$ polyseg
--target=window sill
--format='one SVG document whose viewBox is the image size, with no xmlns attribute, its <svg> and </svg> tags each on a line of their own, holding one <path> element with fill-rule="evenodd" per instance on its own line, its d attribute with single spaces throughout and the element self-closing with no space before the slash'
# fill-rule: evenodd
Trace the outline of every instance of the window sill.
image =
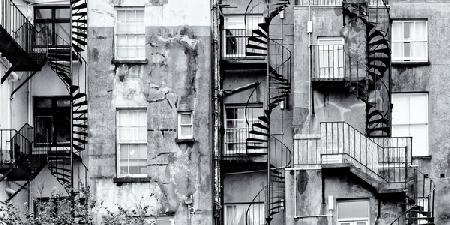
<svg viewBox="0 0 450 225">
<path fill-rule="evenodd" d="M 429 66 L 431 63 L 428 61 L 392 61 L 392 66 Z"/>
<path fill-rule="evenodd" d="M 113 177 L 113 182 L 120 186 L 124 183 L 147 183 L 151 182 L 151 178 L 149 177 L 115 177 L 114 179 Z"/>
<path fill-rule="evenodd" d="M 428 156 L 412 156 L 412 157 L 413 160 L 417 159 L 430 160 L 432 159 L 432 156 L 430 155 Z"/>
<path fill-rule="evenodd" d="M 147 64 L 148 62 L 148 60 L 146 59 L 141 59 L 131 60 L 133 59 L 128 60 L 116 59 L 112 59 L 111 63 L 114 64 Z"/>
<path fill-rule="evenodd" d="M 177 144 L 191 144 L 195 142 L 195 139 L 194 138 L 186 139 L 180 139 L 176 138 L 175 141 Z"/>
</svg>

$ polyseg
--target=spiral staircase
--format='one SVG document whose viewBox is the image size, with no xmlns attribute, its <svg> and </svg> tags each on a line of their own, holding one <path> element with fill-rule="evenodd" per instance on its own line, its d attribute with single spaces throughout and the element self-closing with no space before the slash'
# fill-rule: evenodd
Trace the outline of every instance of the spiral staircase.
<svg viewBox="0 0 450 225">
<path fill-rule="evenodd" d="M 374 16 L 369 15 L 368 3 L 352 2 L 344 0 L 342 6 L 344 26 L 350 26 L 356 22 L 360 21 L 365 25 L 366 37 L 366 67 L 365 65 L 366 76 L 363 81 L 348 79 L 346 85 L 349 89 L 357 98 L 366 103 L 366 132 L 369 137 L 391 137 L 391 106 L 390 97 L 391 93 L 390 86 L 391 57 L 390 38 L 390 30 L 389 26 L 383 30 L 378 14 L 381 10 L 377 10 Z M 389 10 L 384 0 L 384 8 L 389 18 Z"/>
<path fill-rule="evenodd" d="M 46 150 L 46 159 L 40 159 L 38 165 L 46 164 L 51 173 L 65 189 L 67 193 L 74 193 L 74 161 L 78 160 L 85 171 L 88 170 L 81 161 L 80 153 L 86 148 L 88 132 L 87 102 L 86 87 L 85 83 L 86 75 L 86 62 L 82 56 L 82 52 L 84 51 L 87 44 L 87 0 L 70 0 L 71 12 L 71 33 L 70 40 L 66 40 L 56 35 L 58 45 L 54 46 L 48 45 L 45 39 L 48 37 L 45 28 L 38 32 L 36 29 L 10 0 L 2 0 L 2 4 L 6 4 L 26 19 L 17 20 L 24 23 L 19 29 L 28 28 L 26 35 L 28 42 L 24 44 L 20 42 L 16 43 L 13 41 L 4 48 L 0 46 L 4 57 L 12 64 L 11 71 L 27 71 L 32 73 L 26 81 L 27 81 L 46 64 L 56 73 L 67 89 L 71 104 L 71 129 L 70 146 L 65 147 L 57 146 L 47 146 Z M 28 183 L 35 178 L 42 168 L 39 166 L 35 171 L 33 169 Z M 35 59 L 28 68 L 23 66 L 31 58 Z M 9 200 L 22 190 L 24 186 L 16 188 L 15 192 Z M 8 71 L 2 78 L 2 83 L 12 73 Z M 19 32 L 11 28 L 10 38 Z M 3 28 L 1 38 L 6 37 L 5 31 L 9 30 Z M 27 161 L 32 160 L 34 154 L 30 153 Z M 25 57 L 26 61 L 17 59 Z M 84 71 L 80 70 L 84 65 Z"/>
<path fill-rule="evenodd" d="M 87 142 L 88 117 L 87 116 L 87 98 L 85 86 L 84 90 L 80 88 L 80 79 L 76 84 L 73 79 L 74 63 L 78 63 L 81 66 L 86 63 L 81 54 L 85 49 L 87 42 L 87 4 L 86 0 L 71 0 L 72 26 L 72 31 L 71 42 L 66 40 L 60 40 L 64 47 L 58 47 L 48 50 L 48 64 L 61 80 L 64 84 L 69 93 L 71 102 L 71 130 L 72 128 L 71 146 L 67 148 L 52 150 L 48 151 L 48 167 L 50 171 L 56 178 L 66 189 L 69 194 L 73 186 L 73 163 L 76 159 L 80 160 L 78 153 L 85 150 Z"/>
<path fill-rule="evenodd" d="M 279 139 L 270 133 L 271 122 L 271 115 L 274 110 L 282 104 L 286 102 L 291 90 L 291 59 L 292 55 L 290 50 L 281 41 L 272 40 L 270 34 L 270 25 L 273 19 L 275 18 L 289 6 L 289 1 L 281 0 L 276 1 L 267 3 L 267 8 L 263 22 L 259 23 L 257 29 L 252 30 L 252 34 L 248 38 L 248 42 L 246 46 L 246 56 L 252 56 L 265 57 L 267 62 L 266 89 L 266 98 L 264 109 L 264 115 L 258 117 L 258 121 L 251 124 L 250 134 L 246 141 L 246 146 L 247 150 L 259 150 L 267 152 L 267 185 L 256 195 L 246 211 L 246 225 L 252 225 L 261 224 L 262 221 L 253 219 L 250 212 L 259 207 L 263 207 L 259 202 L 264 198 L 265 224 L 270 224 L 276 214 L 284 211 L 285 203 L 285 168 L 290 167 L 291 161 L 291 150 Z M 247 7 L 246 15 L 250 15 L 252 7 Z"/>
</svg>

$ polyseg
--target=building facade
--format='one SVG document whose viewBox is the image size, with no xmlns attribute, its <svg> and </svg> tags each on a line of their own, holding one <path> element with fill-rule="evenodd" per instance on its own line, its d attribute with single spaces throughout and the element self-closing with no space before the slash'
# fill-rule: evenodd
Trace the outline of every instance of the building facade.
<svg viewBox="0 0 450 225">
<path fill-rule="evenodd" d="M 276 225 L 319 224 L 353 225 L 448 224 L 450 217 L 447 138 L 446 69 L 448 65 L 446 53 L 450 3 L 443 0 L 268 0 L 122 0 L 22 1 L 0 0 L 0 107 L 0 201 L 14 204 L 23 215 L 29 211 L 39 215 L 38 203 L 51 199 L 77 196 L 88 188 L 95 207 L 91 209 L 94 224 L 102 224 L 111 212 L 145 209 L 142 215 L 133 214 L 128 217 L 144 216 L 149 224 L 175 224 Z"/>
</svg>

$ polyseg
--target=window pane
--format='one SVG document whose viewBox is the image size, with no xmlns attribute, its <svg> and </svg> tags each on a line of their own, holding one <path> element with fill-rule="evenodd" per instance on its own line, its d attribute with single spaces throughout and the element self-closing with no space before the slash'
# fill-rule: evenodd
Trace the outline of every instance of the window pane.
<svg viewBox="0 0 450 225">
<path fill-rule="evenodd" d="M 412 94 L 410 100 L 410 110 L 411 114 L 410 123 L 414 124 L 415 123 L 428 123 L 428 95 L 426 94 Z"/>
<path fill-rule="evenodd" d="M 427 40 L 427 36 L 426 21 L 416 21 L 415 24 L 415 30 L 414 35 L 415 33 L 415 39 L 418 40 L 423 40 L 423 41 Z"/>
<path fill-rule="evenodd" d="M 192 136 L 192 126 L 180 126 L 181 131 L 179 132 L 181 132 L 181 136 L 185 137 L 189 137 Z"/>
<path fill-rule="evenodd" d="M 182 124 L 191 124 L 191 114 L 182 114 L 180 115 L 181 123 Z"/>
<path fill-rule="evenodd" d="M 60 8 L 62 9 L 57 9 L 55 10 L 55 14 L 56 18 L 70 18 L 71 14 L 71 12 L 70 8 Z"/>
<path fill-rule="evenodd" d="M 403 94 L 392 94 L 393 111 L 392 114 L 393 124 L 409 124 L 410 122 L 409 113 L 410 115 L 410 100 L 409 95 Z"/>
<path fill-rule="evenodd" d="M 422 59 L 426 60 L 427 58 L 427 42 L 416 42 L 412 43 L 412 45 L 413 50 L 412 55 L 415 58 Z"/>
<path fill-rule="evenodd" d="M 125 22 L 126 20 L 126 11 L 124 10 L 118 10 L 117 13 L 117 21 L 120 22 Z"/>
<path fill-rule="evenodd" d="M 409 125 L 393 125 L 392 130 L 392 136 L 395 137 L 407 137 L 411 136 L 409 132 Z"/>
<path fill-rule="evenodd" d="M 392 44 L 392 56 L 395 60 L 395 58 L 399 58 L 403 56 L 402 45 L 404 44 L 400 43 L 394 42 Z"/>
<path fill-rule="evenodd" d="M 413 35 L 412 32 L 414 24 L 414 22 L 404 22 L 404 31 L 403 29 L 404 38 L 405 40 L 409 40 L 412 36 Z"/>
<path fill-rule="evenodd" d="M 50 19 L 52 17 L 51 14 L 51 9 L 38 9 L 37 8 L 35 17 L 38 19 Z"/>
<path fill-rule="evenodd" d="M 403 45 L 403 56 L 406 57 L 411 57 L 411 43 L 407 42 L 406 41 Z"/>
<path fill-rule="evenodd" d="M 362 218 L 369 217 L 369 202 L 366 200 L 351 200 L 353 201 L 348 201 L 338 202 L 338 217 L 339 219 L 350 218 Z"/>
<path fill-rule="evenodd" d="M 392 40 L 395 41 L 399 41 L 403 40 L 402 23 L 403 22 L 395 21 L 394 21 L 392 25 Z"/>
<path fill-rule="evenodd" d="M 413 156 L 425 156 L 429 155 L 428 150 L 428 125 L 411 125 L 410 128 L 410 133 L 413 138 L 412 140 L 413 150 Z"/>
</svg>

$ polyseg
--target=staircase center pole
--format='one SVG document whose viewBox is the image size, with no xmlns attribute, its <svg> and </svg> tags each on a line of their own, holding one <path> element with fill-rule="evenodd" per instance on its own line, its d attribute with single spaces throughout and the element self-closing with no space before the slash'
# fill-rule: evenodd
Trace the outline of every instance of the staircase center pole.
<svg viewBox="0 0 450 225">
<path fill-rule="evenodd" d="M 70 25 L 71 23 L 70 32 L 69 53 L 70 55 L 69 60 L 70 58 L 69 66 L 71 79 L 70 82 L 71 82 L 69 87 L 70 105 L 71 112 L 70 113 L 70 150 L 69 148 L 70 154 L 70 168 L 71 166 L 70 175 L 70 189 L 71 211 L 71 217 L 73 223 L 75 219 L 75 194 L 73 189 L 74 187 L 74 182 L 73 167 L 74 169 L 73 161 L 74 155 L 73 148 L 74 150 L 73 137 L 73 132 L 74 128 L 73 123 L 73 111 L 74 113 L 73 104 L 73 94 L 72 90 L 73 80 L 73 62 L 72 45 L 73 31 L 72 27 L 73 19 L 71 14 L 70 19 Z M 70 5 L 70 13 L 72 14 L 73 7 L 74 6 Z"/>
<path fill-rule="evenodd" d="M 267 27 L 267 54 L 266 58 L 267 62 L 266 71 L 266 87 L 267 89 L 266 94 L 265 109 L 267 113 L 267 117 L 268 121 L 267 126 L 267 131 L 268 135 L 267 139 L 267 186 L 266 195 L 265 210 L 266 216 L 265 214 L 267 225 L 270 225 L 270 209 L 271 187 L 270 166 L 271 164 L 270 155 L 270 142 L 271 138 L 270 133 L 270 117 L 271 113 L 270 108 L 270 72 L 271 74 L 270 67 L 270 22 L 268 22 Z M 270 1 L 267 1 L 267 16 L 270 17 Z"/>
</svg>

